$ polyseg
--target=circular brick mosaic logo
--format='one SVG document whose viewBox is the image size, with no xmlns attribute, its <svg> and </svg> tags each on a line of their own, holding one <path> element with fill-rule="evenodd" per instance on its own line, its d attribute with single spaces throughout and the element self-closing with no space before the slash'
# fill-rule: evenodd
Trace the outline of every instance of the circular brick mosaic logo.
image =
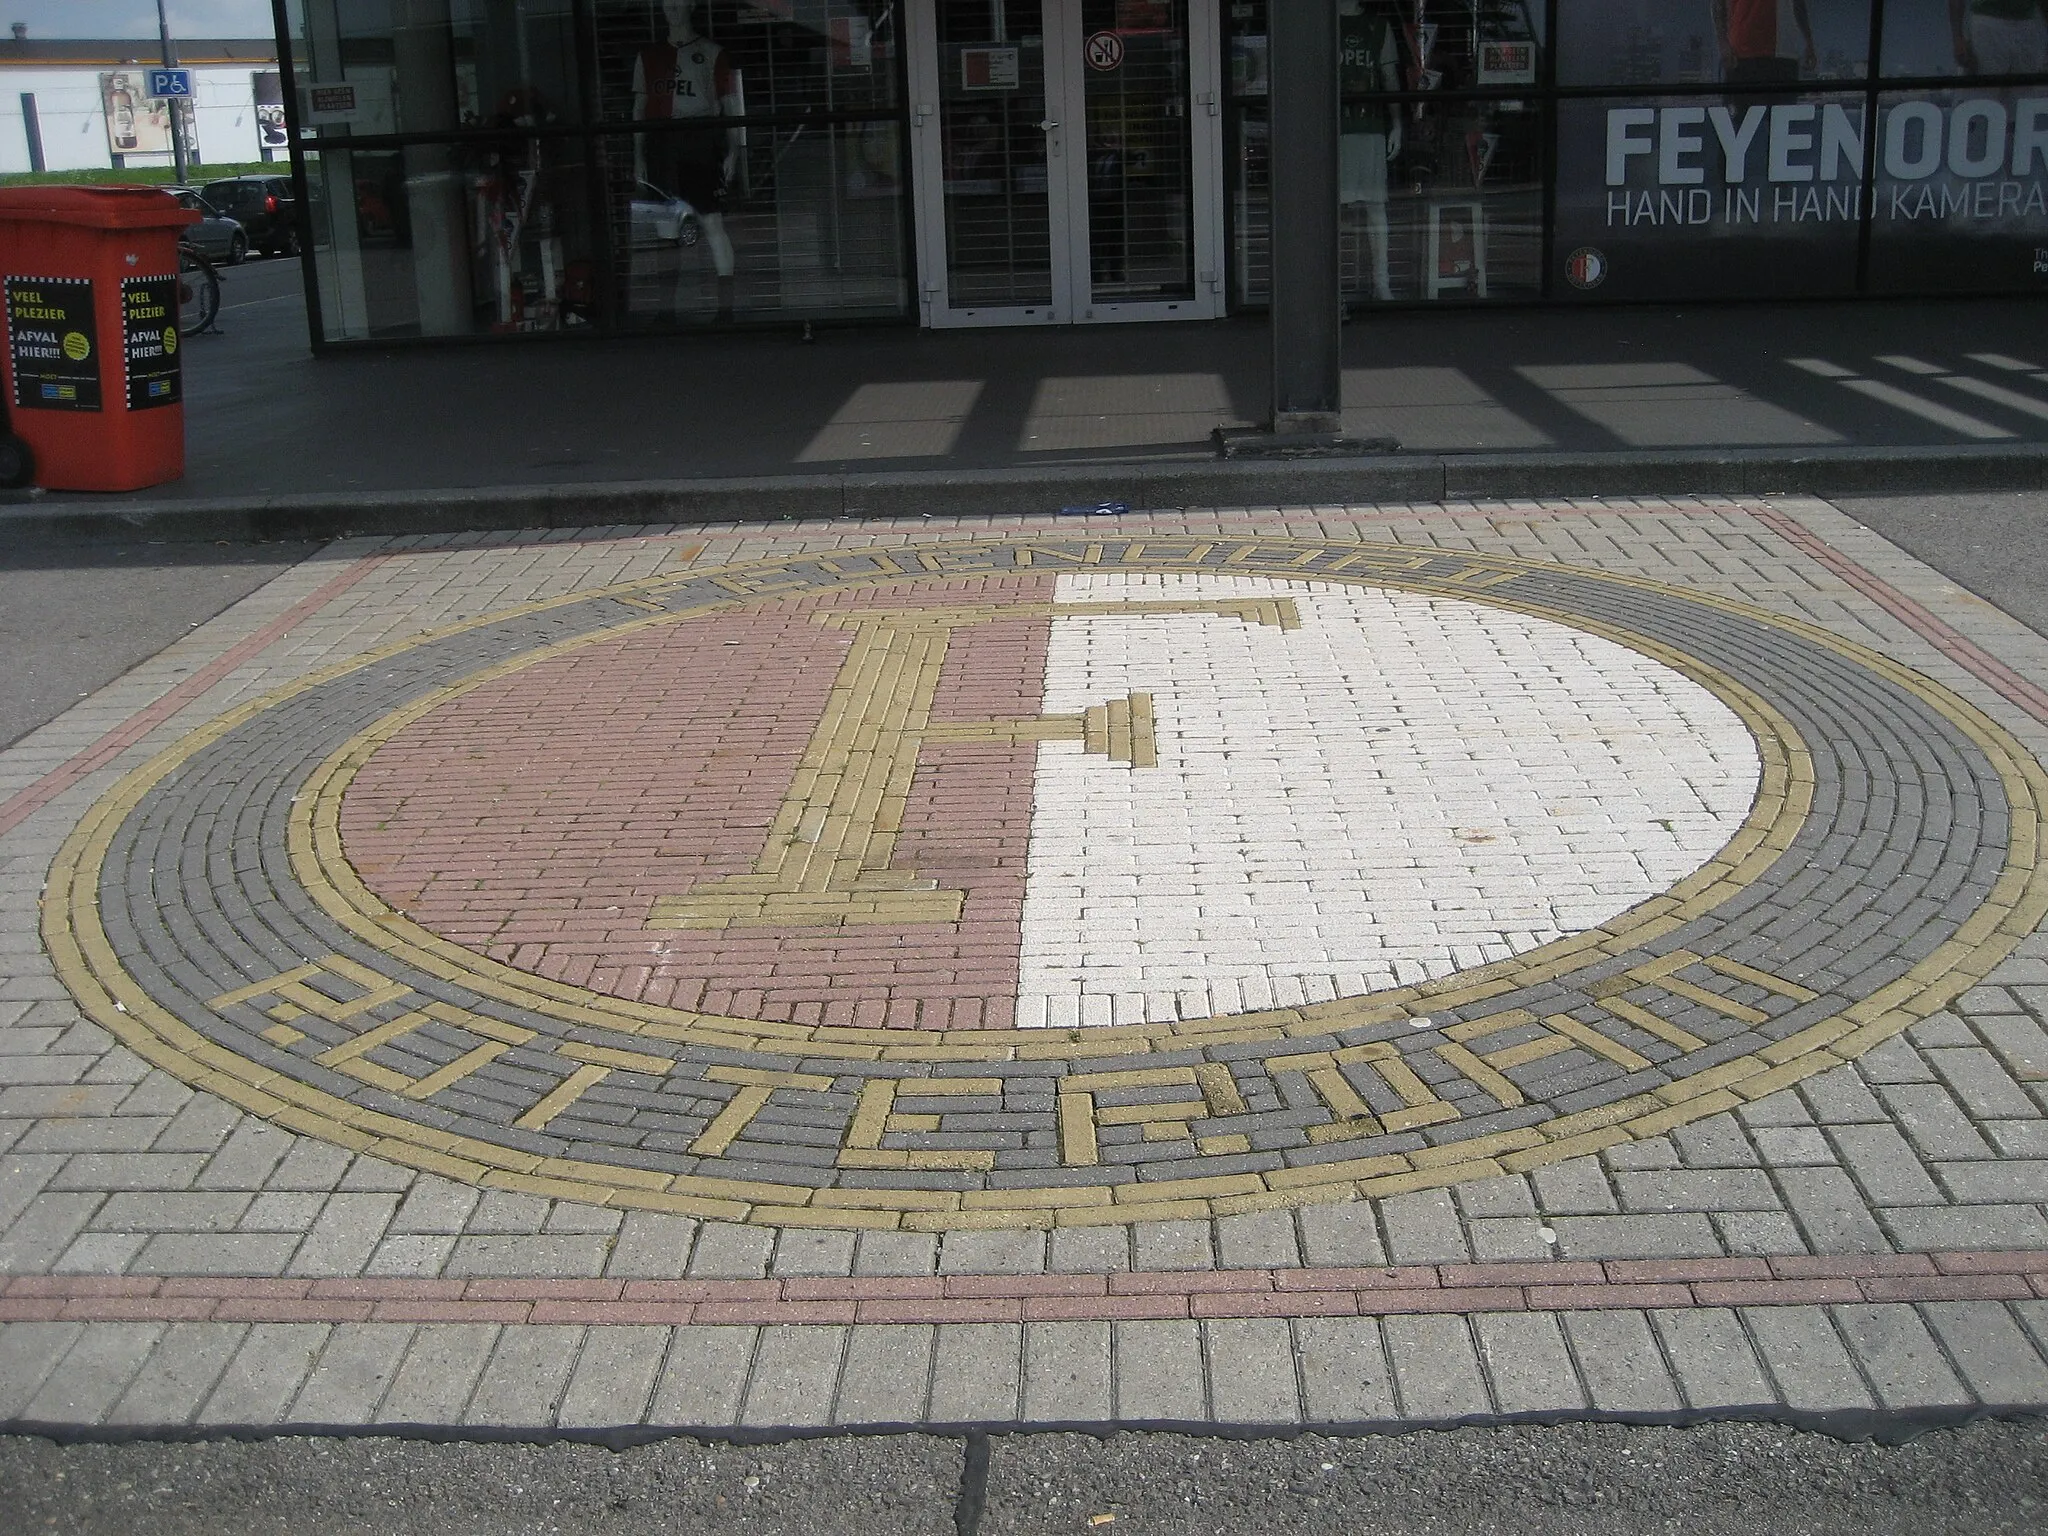
<svg viewBox="0 0 2048 1536">
<path fill-rule="evenodd" d="M 1663 586 L 1550 565 L 1386 545 L 1129 538 L 934 544 L 728 567 L 589 592 L 467 623 L 315 677 L 209 725 L 129 777 L 86 817 L 61 854 L 46 904 L 46 939 L 80 1002 L 154 1062 L 288 1127 L 483 1184 L 767 1223 L 934 1227 L 1155 1219 L 1394 1192 L 1529 1166 L 1667 1129 L 1833 1067 L 1946 1003 L 2006 954 L 2045 906 L 2032 861 L 2040 768 L 1994 723 L 1926 678 L 1809 626 Z"/>
</svg>

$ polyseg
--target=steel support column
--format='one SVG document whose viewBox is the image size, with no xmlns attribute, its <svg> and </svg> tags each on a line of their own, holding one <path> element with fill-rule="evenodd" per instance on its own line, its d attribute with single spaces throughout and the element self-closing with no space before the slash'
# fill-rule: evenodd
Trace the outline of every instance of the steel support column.
<svg viewBox="0 0 2048 1536">
<path fill-rule="evenodd" d="M 1273 432 L 1333 434 L 1340 430 L 1341 393 L 1338 171 L 1339 93 L 1339 39 L 1336 0 L 1274 0 L 1269 19 L 1270 77 L 1275 84 L 1270 100 L 1271 290 Z"/>
</svg>

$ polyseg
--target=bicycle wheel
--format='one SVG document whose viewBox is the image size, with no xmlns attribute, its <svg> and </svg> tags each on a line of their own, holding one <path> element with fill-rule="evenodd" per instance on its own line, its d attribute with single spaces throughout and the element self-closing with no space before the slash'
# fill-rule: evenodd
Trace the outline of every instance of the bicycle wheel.
<svg viewBox="0 0 2048 1536">
<path fill-rule="evenodd" d="M 220 289 L 217 275 L 208 259 L 189 249 L 181 249 L 179 276 L 179 331 L 183 336 L 205 331 L 213 322 L 219 310 Z"/>
</svg>

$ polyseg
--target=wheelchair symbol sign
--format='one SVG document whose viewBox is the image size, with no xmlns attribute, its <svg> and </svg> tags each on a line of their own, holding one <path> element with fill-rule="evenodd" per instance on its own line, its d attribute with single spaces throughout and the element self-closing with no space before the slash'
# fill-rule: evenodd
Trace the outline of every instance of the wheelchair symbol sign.
<svg viewBox="0 0 2048 1536">
<path fill-rule="evenodd" d="M 1085 57 L 1090 68 L 1100 71 L 1112 71 L 1119 68 L 1124 58 L 1124 45 L 1119 34 L 1103 30 L 1089 37 L 1085 45 Z"/>
</svg>

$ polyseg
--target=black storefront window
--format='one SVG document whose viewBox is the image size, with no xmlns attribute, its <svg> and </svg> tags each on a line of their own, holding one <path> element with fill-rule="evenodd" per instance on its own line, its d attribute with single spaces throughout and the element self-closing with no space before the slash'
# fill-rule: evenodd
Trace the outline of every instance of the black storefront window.
<svg viewBox="0 0 2048 1536">
<path fill-rule="evenodd" d="M 891 0 L 292 0 L 287 11 L 324 339 L 332 341 L 474 334 L 646 329 L 806 319 L 901 319 L 910 313 L 900 7 Z"/>
<path fill-rule="evenodd" d="M 1340 0 L 1340 259 L 1347 304 L 1529 299 L 1541 293 L 1548 117 L 1543 84 L 1548 14 L 1541 0 Z M 1228 7 L 1231 179 L 1227 189 L 1233 260 L 1233 300 L 1240 305 L 1264 303 L 1268 291 L 1267 102 L 1276 85 L 1266 68 L 1266 0 L 1237 0 Z"/>
<path fill-rule="evenodd" d="M 1740 298 L 1840 294 L 1855 291 L 1863 203 L 1865 100 L 1859 95 L 1731 95 L 1570 100 L 1561 105 L 1555 247 L 1563 254 L 1563 296 L 1625 298 Z"/>
<path fill-rule="evenodd" d="M 2048 283 L 2048 0 L 1337 0 L 1342 68 L 1338 185 L 1343 292 L 1353 308 L 1548 299 L 1560 302 L 2033 291 Z M 591 330 L 622 332 L 815 319 L 908 320 L 916 313 L 909 146 L 917 116 L 904 94 L 911 8 L 890 0 L 282 0 L 324 340 Z M 1270 0 L 1217 0 L 1224 79 L 1225 283 L 1234 307 L 1262 306 L 1268 290 L 1268 109 L 1275 91 L 1266 42 Z M 999 289 L 1014 278 L 1014 247 L 979 278 Z"/>
<path fill-rule="evenodd" d="M 1878 152 L 1868 277 L 1873 292 L 2003 292 L 2040 284 L 2048 275 L 2048 85 L 1998 89 L 1980 87 L 1889 93 L 1880 98 Z"/>
</svg>

